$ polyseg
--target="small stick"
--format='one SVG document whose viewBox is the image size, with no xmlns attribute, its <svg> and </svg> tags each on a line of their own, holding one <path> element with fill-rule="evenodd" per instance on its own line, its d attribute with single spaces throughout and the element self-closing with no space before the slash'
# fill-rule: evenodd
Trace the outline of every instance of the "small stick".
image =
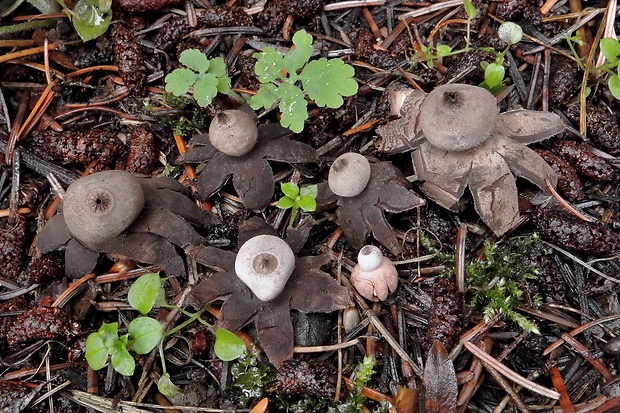
<svg viewBox="0 0 620 413">
<path fill-rule="evenodd" d="M 0 57 L 0 63 L 7 62 L 16 59 L 37 54 L 44 52 L 45 47 L 43 46 L 26 49 L 19 51 L 6 54 Z M 58 44 L 49 44 L 48 47 L 49 50 L 54 50 L 58 48 Z"/>
<path fill-rule="evenodd" d="M 349 1 L 345 1 L 329 4 L 323 6 L 323 11 L 333 11 L 351 8 L 360 7 L 377 6 L 381 6 L 385 4 L 386 0 L 353 0 Z"/>
<path fill-rule="evenodd" d="M 607 322 L 616 320 L 620 318 L 620 314 L 615 314 L 605 317 L 591 321 L 580 326 L 566 333 L 571 336 L 574 336 L 590 328 Z M 561 346 L 564 341 L 563 338 L 560 338 L 545 349 L 542 354 L 543 356 L 547 355 L 557 348 Z"/>
<path fill-rule="evenodd" d="M 549 371 L 554 387 L 560 392 L 561 396 L 559 402 L 562 409 L 564 413 L 576 413 L 575 407 L 573 405 L 568 394 L 565 386 L 564 381 L 557 366 L 552 366 Z"/>
<path fill-rule="evenodd" d="M 575 339 L 572 335 L 564 333 L 562 334 L 562 338 L 566 344 L 570 345 L 573 349 L 576 352 L 586 359 L 598 372 L 602 375 L 606 382 L 609 382 L 613 380 L 613 376 L 606 366 L 589 351 L 585 346 Z"/>
<path fill-rule="evenodd" d="M 369 7 L 363 7 L 362 9 L 362 13 L 370 28 L 374 36 L 376 41 L 377 41 L 383 38 L 383 37 L 373 17 L 368 8 Z"/>
<path fill-rule="evenodd" d="M 543 396 L 556 400 L 560 398 L 560 394 L 553 390 L 548 389 L 521 376 L 501 363 L 491 356 L 487 354 L 472 343 L 468 342 L 463 343 L 467 350 L 477 357 L 484 363 L 486 363 L 503 375 L 533 392 L 537 393 Z"/>
</svg>

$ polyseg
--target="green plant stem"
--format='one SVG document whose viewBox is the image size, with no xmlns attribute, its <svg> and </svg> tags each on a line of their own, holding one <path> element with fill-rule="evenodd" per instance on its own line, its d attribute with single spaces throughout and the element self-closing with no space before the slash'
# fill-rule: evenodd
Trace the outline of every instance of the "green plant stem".
<svg viewBox="0 0 620 413">
<path fill-rule="evenodd" d="M 163 335 L 162 339 L 175 333 L 179 331 L 196 320 L 200 318 L 203 313 L 208 309 L 210 305 L 206 305 L 197 312 L 192 314 L 183 310 L 179 308 L 178 309 L 190 317 L 182 323 L 178 325 L 174 328 L 168 331 Z M 210 324 L 207 326 L 212 327 Z"/>
<path fill-rule="evenodd" d="M 37 28 L 48 28 L 55 27 L 58 22 L 54 19 L 47 19 L 43 20 L 34 20 L 22 23 L 6 26 L 0 27 L 0 36 L 18 32 L 23 31 L 29 30 Z"/>
<path fill-rule="evenodd" d="M 296 202 L 295 203 L 292 208 L 289 223 L 289 228 L 292 228 L 296 217 L 298 213 L 299 207 Z"/>
</svg>

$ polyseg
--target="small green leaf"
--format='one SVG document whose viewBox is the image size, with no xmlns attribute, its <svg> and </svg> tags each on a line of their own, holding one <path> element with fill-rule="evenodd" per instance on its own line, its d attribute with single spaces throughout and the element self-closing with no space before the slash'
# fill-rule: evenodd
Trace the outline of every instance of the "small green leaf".
<svg viewBox="0 0 620 413">
<path fill-rule="evenodd" d="M 224 94 L 228 94 L 230 92 L 230 88 L 231 80 L 227 75 L 223 75 L 225 76 L 218 77 L 217 89 L 220 93 Z"/>
<path fill-rule="evenodd" d="M 464 6 L 467 16 L 470 21 L 474 19 L 477 15 L 477 11 L 473 4 L 471 0 L 464 0 Z"/>
<path fill-rule="evenodd" d="M 620 76 L 616 74 L 616 75 L 611 76 L 608 81 L 608 85 L 609 89 L 612 94 L 616 99 L 620 100 Z"/>
<path fill-rule="evenodd" d="M 304 211 L 307 212 L 312 212 L 316 210 L 316 202 L 315 197 L 307 195 L 305 196 L 300 196 L 297 201 L 298 206 Z"/>
<path fill-rule="evenodd" d="M 213 74 L 217 76 L 218 78 L 220 77 L 227 76 L 227 69 L 225 61 L 220 57 L 216 57 L 212 59 L 211 58 L 208 70 L 208 72 Z"/>
<path fill-rule="evenodd" d="M 99 328 L 98 333 L 104 342 L 107 347 L 111 347 L 116 340 L 118 340 L 118 322 L 112 323 L 105 323 Z"/>
<path fill-rule="evenodd" d="M 169 397 L 173 397 L 180 393 L 181 389 L 172 382 L 168 373 L 164 373 L 160 378 L 157 385 L 159 392 L 165 396 Z"/>
<path fill-rule="evenodd" d="M 283 196 L 285 197 L 280 198 L 276 204 L 276 207 L 283 209 L 287 209 L 292 208 L 295 204 L 295 200 L 287 196 Z"/>
<path fill-rule="evenodd" d="M 278 87 L 271 83 L 260 86 L 258 93 L 251 98 L 250 104 L 253 109 L 257 110 L 262 108 L 269 109 L 275 105 L 280 99 L 278 92 Z"/>
<path fill-rule="evenodd" d="M 604 38 L 600 40 L 600 48 L 602 52 L 606 59 L 610 62 L 614 62 L 618 60 L 618 56 L 620 53 L 620 43 L 617 39 L 613 38 Z"/>
<path fill-rule="evenodd" d="M 84 42 L 93 40 L 106 32 L 111 22 L 112 15 L 111 10 L 101 11 L 98 8 L 98 0 L 79 0 L 76 4 L 72 11 L 66 11 L 75 29 Z"/>
<path fill-rule="evenodd" d="M 152 308 L 157 298 L 160 291 L 162 282 L 159 273 L 149 273 L 141 276 L 135 281 L 129 290 L 128 295 L 128 300 L 131 306 L 142 314 L 147 314 Z"/>
<path fill-rule="evenodd" d="M 289 51 L 284 58 L 284 65 L 290 76 L 296 75 L 298 70 L 302 68 L 309 60 L 314 50 L 312 46 L 313 37 L 304 30 L 301 30 L 296 32 L 292 39 L 295 47 L 290 50 Z"/>
<path fill-rule="evenodd" d="M 217 357 L 224 361 L 231 361 L 236 359 L 244 353 L 245 349 L 245 344 L 240 338 L 230 331 L 224 329 L 220 329 L 215 331 L 216 340 L 214 346 L 214 350 Z"/>
<path fill-rule="evenodd" d="M 505 69 L 503 66 L 496 63 L 490 63 L 486 69 L 484 75 L 486 84 L 491 88 L 490 90 L 493 94 L 499 88 L 501 88 L 505 73 Z"/>
<path fill-rule="evenodd" d="M 451 51 L 452 51 L 450 46 L 449 45 L 439 44 L 437 47 L 437 52 L 438 56 L 445 57 L 450 55 Z"/>
<path fill-rule="evenodd" d="M 522 28 L 518 24 L 511 22 L 505 22 L 500 25 L 497 32 L 499 38 L 504 42 L 509 45 L 513 45 L 517 43 L 521 40 L 523 36 L 523 32 Z"/>
<path fill-rule="evenodd" d="M 216 96 L 218 91 L 217 87 L 218 83 L 218 79 L 215 75 L 211 73 L 206 73 L 202 78 L 197 80 L 194 85 L 193 95 L 195 99 L 199 106 L 204 107 L 208 106 L 212 101 L 212 99 Z"/>
<path fill-rule="evenodd" d="M 333 59 L 329 60 L 323 58 L 308 63 L 300 75 L 304 90 L 308 95 L 318 106 L 323 107 L 337 108 L 343 105 L 343 97 L 351 96 L 357 93 L 358 85 L 353 77 L 355 73 L 354 68 L 338 59 Z"/>
<path fill-rule="evenodd" d="M 53 0 L 27 0 L 27 2 L 38 9 L 41 13 L 46 14 L 50 14 L 57 13 L 61 10 L 59 5 L 57 1 Z"/>
<path fill-rule="evenodd" d="M 264 48 L 262 52 L 253 54 L 253 57 L 257 59 L 254 69 L 256 74 L 258 77 L 260 82 L 264 84 L 275 81 L 277 79 L 282 78 L 282 72 L 285 68 L 284 63 L 284 57 L 281 53 L 276 51 L 273 47 L 269 46 Z"/>
<path fill-rule="evenodd" d="M 293 132 L 298 133 L 302 131 L 304 127 L 304 121 L 308 118 L 307 105 L 303 92 L 296 86 L 285 81 L 278 89 L 281 95 L 281 99 L 279 105 L 281 116 L 280 122 L 283 127 L 289 128 Z"/>
<path fill-rule="evenodd" d="M 91 333 L 88 337 L 86 341 L 85 352 L 85 357 L 91 369 L 95 370 L 99 370 L 104 367 L 108 357 L 108 349 L 102 338 L 99 333 Z"/>
<path fill-rule="evenodd" d="M 165 90 L 175 96 L 180 96 L 188 92 L 191 85 L 193 85 L 197 78 L 196 73 L 188 69 L 183 68 L 179 68 L 174 70 L 165 77 Z"/>
<path fill-rule="evenodd" d="M 133 358 L 126 348 L 124 346 L 122 349 L 111 357 L 112 365 L 115 370 L 121 374 L 125 376 L 132 376 L 134 372 L 135 368 L 135 362 Z"/>
<path fill-rule="evenodd" d="M 126 343 L 121 339 L 124 337 L 120 337 L 112 342 L 108 346 L 108 354 L 113 355 L 117 353 L 126 347 Z"/>
<path fill-rule="evenodd" d="M 287 196 L 293 199 L 295 199 L 299 193 L 299 186 L 292 182 L 281 183 L 281 191 Z"/>
<path fill-rule="evenodd" d="M 303 187 L 302 186 L 300 193 L 301 196 L 310 196 L 314 198 L 318 197 L 318 189 L 317 185 L 308 185 Z"/>
<path fill-rule="evenodd" d="M 179 58 L 179 62 L 191 69 L 200 74 L 206 73 L 210 66 L 210 62 L 204 53 L 197 49 L 187 49 L 182 52 Z"/>
<path fill-rule="evenodd" d="M 128 331 L 132 339 L 132 343 L 131 346 L 136 353 L 141 354 L 145 354 L 151 351 L 160 341 L 163 335 L 163 326 L 155 319 L 148 317 L 138 317 L 129 324 Z"/>
</svg>

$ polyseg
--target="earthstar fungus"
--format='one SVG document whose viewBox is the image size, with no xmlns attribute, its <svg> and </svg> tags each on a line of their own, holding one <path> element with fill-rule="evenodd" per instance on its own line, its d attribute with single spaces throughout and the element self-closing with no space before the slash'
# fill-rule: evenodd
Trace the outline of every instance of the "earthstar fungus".
<svg viewBox="0 0 620 413">
<path fill-rule="evenodd" d="M 370 165 L 370 175 L 367 184 L 360 193 L 354 196 L 339 196 L 330 190 L 331 185 L 319 184 L 318 204 L 325 205 L 336 200 L 338 208 L 336 212 L 339 223 L 347 240 L 354 247 L 361 250 L 370 232 L 374 235 L 375 239 L 385 246 L 393 253 L 399 253 L 400 246 L 395 232 L 386 219 L 385 212 L 398 213 L 423 205 L 424 201 L 409 189 L 410 185 L 399 170 L 389 162 L 378 162 Z M 333 163 L 338 162 L 339 158 Z"/>
<path fill-rule="evenodd" d="M 388 294 L 395 291 L 398 285 L 398 273 L 393 263 L 386 257 L 384 257 L 380 249 L 372 245 L 367 245 L 362 248 L 358 254 L 358 263 L 354 268 L 351 274 L 350 280 L 352 284 L 360 294 L 369 300 L 374 301 L 383 301 L 387 298 Z"/>
<path fill-rule="evenodd" d="M 290 163 L 306 163 L 316 161 L 318 157 L 316 151 L 310 146 L 300 142 L 289 139 L 291 132 L 277 124 L 258 125 L 258 139 L 256 145 L 247 153 L 241 156 L 230 156 L 216 149 L 211 142 L 208 134 L 198 135 L 190 141 L 188 150 L 177 159 L 176 163 L 207 163 L 198 178 L 197 187 L 199 196 L 205 200 L 221 189 L 231 177 L 233 186 L 246 209 L 255 210 L 260 210 L 266 207 L 272 199 L 275 189 L 275 182 L 269 161 L 274 161 Z"/>
<path fill-rule="evenodd" d="M 419 180 L 421 190 L 432 200 L 448 210 L 459 211 L 464 207 L 461 198 L 468 187 L 472 194 L 475 208 L 482 220 L 499 237 L 518 224 L 519 217 L 517 188 L 514 175 L 525 178 L 546 192 L 546 179 L 554 187 L 557 182 L 557 176 L 549 165 L 535 152 L 525 145 L 540 141 L 563 131 L 564 125 L 560 118 L 552 113 L 527 110 L 515 110 L 499 114 L 495 97 L 483 88 L 460 84 L 450 84 L 437 87 L 427 95 L 414 90 L 406 97 L 400 110 L 401 117 L 376 130 L 382 138 L 379 150 L 386 153 L 397 153 L 413 150 L 412 161 Z"/>
<path fill-rule="evenodd" d="M 242 245 L 238 253 L 227 251 L 212 247 L 204 247 L 194 256 L 197 262 L 214 270 L 213 274 L 206 276 L 192 291 L 190 300 L 195 307 L 200 308 L 209 302 L 219 299 L 224 301 L 221 307 L 218 325 L 234 332 L 253 321 L 258 335 L 258 341 L 272 363 L 277 367 L 293 356 L 294 334 L 290 311 L 294 309 L 305 313 L 314 312 L 330 312 L 353 306 L 348 290 L 327 274 L 319 269 L 329 261 L 328 255 L 295 257 L 295 266 L 288 280 L 279 294 L 268 301 L 261 300 L 238 276 L 236 269 L 236 260 L 246 244 L 259 236 L 267 235 L 275 237 L 275 232 L 259 218 L 252 218 L 242 223 L 239 233 L 239 241 Z M 297 254 L 309 234 L 311 225 L 294 228 L 285 242 L 289 244 L 292 251 Z"/>
<path fill-rule="evenodd" d="M 158 265 L 168 273 L 180 275 L 185 273 L 185 263 L 174 246 L 184 247 L 189 244 L 200 245 L 205 239 L 196 232 L 193 226 L 205 227 L 210 219 L 187 195 L 187 189 L 173 178 L 152 178 L 123 171 L 104 171 L 78 179 L 69 186 L 58 214 L 51 218 L 40 231 L 37 245 L 43 254 L 59 249 L 65 250 L 65 272 L 69 277 L 78 278 L 92 271 L 98 262 L 101 253 L 128 258 L 139 262 Z"/>
</svg>

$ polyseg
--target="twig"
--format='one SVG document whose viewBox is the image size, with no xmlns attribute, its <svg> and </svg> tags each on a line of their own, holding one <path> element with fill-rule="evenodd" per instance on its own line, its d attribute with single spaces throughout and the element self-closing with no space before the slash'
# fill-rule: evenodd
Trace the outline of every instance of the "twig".
<svg viewBox="0 0 620 413">
<path fill-rule="evenodd" d="M 556 400 L 560 398 L 560 394 L 558 392 L 546 388 L 523 377 L 507 367 L 485 352 L 472 343 L 468 342 L 463 343 L 467 350 L 480 359 L 483 363 L 487 363 L 504 376 L 530 390 L 543 396 Z"/>
</svg>

